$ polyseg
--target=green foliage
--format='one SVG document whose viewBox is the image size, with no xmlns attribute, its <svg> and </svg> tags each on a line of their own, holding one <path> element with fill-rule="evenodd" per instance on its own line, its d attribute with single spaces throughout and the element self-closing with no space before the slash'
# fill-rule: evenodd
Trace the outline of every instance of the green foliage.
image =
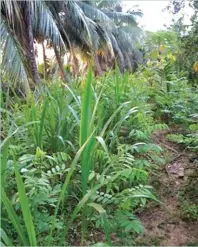
<svg viewBox="0 0 198 247">
<path fill-rule="evenodd" d="M 116 221 L 118 224 L 118 228 L 126 233 L 135 232 L 138 234 L 142 233 L 143 232 L 143 228 L 141 224 L 133 214 L 128 211 L 123 211 L 123 210 L 121 211 L 117 211 L 115 217 L 116 217 Z"/>
<path fill-rule="evenodd" d="M 30 245 L 33 246 L 37 246 L 37 242 L 36 237 L 34 226 L 31 212 L 29 206 L 28 198 L 27 197 L 24 184 L 17 167 L 17 165 L 15 161 L 14 162 L 15 175 L 16 179 L 17 187 L 19 195 L 19 200 L 23 216 L 23 220 L 24 220 L 27 231 L 28 236 Z"/>
<path fill-rule="evenodd" d="M 13 246 L 13 243 L 12 242 L 7 235 L 3 229 L 1 227 L 0 232 L 1 240 L 0 244 L 1 242 L 1 246 L 4 246 L 4 244 L 7 246 Z"/>
<path fill-rule="evenodd" d="M 188 78 L 190 83 L 195 86 L 198 82 L 198 76 L 197 72 L 193 67 L 197 60 L 198 62 L 197 47 L 198 37 L 197 33 L 198 27 L 197 21 L 198 15 L 198 8 L 197 1 L 195 0 L 191 0 L 186 2 L 184 1 L 173 1 L 170 3 L 170 7 L 173 7 L 173 11 L 172 11 L 175 16 L 173 18 L 173 23 L 171 27 L 174 30 L 178 37 L 179 43 L 179 52 L 177 60 L 179 69 L 185 71 L 185 73 Z M 192 8 L 193 12 L 190 19 L 190 25 L 186 25 L 184 17 L 184 15 L 179 12 L 187 7 L 188 4 L 191 8 Z"/>
<path fill-rule="evenodd" d="M 169 140 L 170 140 L 177 143 L 182 144 L 183 144 L 188 148 L 196 152 L 197 150 L 198 152 L 198 133 L 193 133 L 191 134 L 184 135 L 182 134 L 172 134 L 168 136 Z"/>
<path fill-rule="evenodd" d="M 184 220 L 195 221 L 197 220 L 198 216 L 198 205 L 194 203 L 189 203 L 189 201 L 185 200 L 180 203 L 180 207 L 182 212 L 182 217 Z"/>
<path fill-rule="evenodd" d="M 78 240 L 81 236 L 81 244 L 86 244 L 90 237 L 88 231 L 93 232 L 96 228 L 105 235 L 105 241 L 109 244 L 114 244 L 111 238 L 111 232 L 118 238 L 117 242 L 121 245 L 131 243 L 131 239 L 142 232 L 143 228 L 135 215 L 136 209 L 145 208 L 150 200 L 158 201 L 149 185 L 149 174 L 152 169 L 165 163 L 161 156 L 163 151 L 161 147 L 153 143 L 152 134 L 156 131 L 168 130 L 170 124 L 178 124 L 185 130 L 179 135 L 170 135 L 169 139 L 183 144 L 193 151 L 197 151 L 197 94 L 196 89 L 192 90 L 189 86 L 186 78 L 176 71 L 174 63 L 163 61 L 159 64 L 155 63 L 141 68 L 133 76 L 128 73 L 120 75 L 118 70 L 106 73 L 102 78 L 93 78 L 90 70 L 85 84 L 79 82 L 67 85 L 59 81 L 50 82 L 46 85 L 38 86 L 25 102 L 16 96 L 4 95 L 1 111 L 2 115 L 4 137 L 1 146 L 1 157 L 2 165 L 1 172 L 3 197 L 2 214 L 3 229 L 8 237 L 3 239 L 4 244 L 9 238 L 15 245 L 31 243 L 35 245 L 34 228 L 38 245 L 60 245 L 77 244 L 69 241 L 73 232 L 78 232 Z M 27 226 L 27 217 L 33 218 L 32 224 Z"/>
<path fill-rule="evenodd" d="M 163 149 L 154 143 L 152 134 L 156 131 L 168 130 L 171 125 L 180 127 L 181 133 L 168 135 L 169 140 L 184 145 L 193 152 L 197 152 L 198 113 L 198 94 L 196 83 L 192 89 L 185 75 L 189 72 L 180 70 L 185 68 L 180 58 L 186 53 L 186 47 L 194 32 L 194 27 L 187 37 L 182 41 L 175 31 L 162 31 L 155 33 L 149 33 L 144 47 L 146 52 L 145 61 L 136 73 L 129 74 L 141 59 L 135 45 L 136 40 L 129 26 L 136 25 L 135 12 L 123 13 L 118 1 L 113 3 L 102 1 L 93 2 L 89 1 L 67 1 L 65 4 L 51 1 L 38 1 L 34 4 L 25 2 L 4 1 L 0 8 L 3 21 L 0 26 L 2 37 L 0 44 L 4 51 L 2 62 L 2 71 L 3 79 L 7 80 L 10 71 L 11 81 L 22 82 L 27 94 L 29 91 L 28 82 L 33 76 L 23 43 L 19 38 L 23 36 L 18 29 L 13 37 L 12 17 L 23 28 L 24 20 L 22 8 L 23 3 L 26 11 L 30 8 L 36 18 L 30 20 L 32 27 L 32 33 L 37 40 L 49 39 L 51 44 L 60 47 L 60 56 L 68 46 L 73 58 L 78 47 L 88 59 L 92 53 L 98 60 L 104 57 L 112 64 L 104 66 L 113 66 L 116 60 L 115 70 L 107 72 L 101 77 L 94 78 L 91 66 L 85 81 L 80 78 L 72 83 L 66 84 L 59 80 L 51 81 L 36 87 L 25 100 L 19 97 L 11 87 L 1 90 L 2 99 L 1 112 L 2 127 L 1 140 L 1 183 L 2 217 L 1 242 L 6 245 L 56 246 L 77 245 L 80 241 L 82 245 L 92 244 L 99 239 L 91 239 L 96 230 L 103 235 L 108 245 L 126 245 L 133 244 L 133 238 L 143 232 L 143 227 L 135 214 L 139 209 L 146 208 L 150 200 L 158 201 L 149 184 L 149 176 L 152 169 L 166 163 L 162 156 Z M 197 204 L 184 197 L 180 204 L 183 217 L 192 220 L 197 218 Z M 196 52 L 192 49 L 192 58 L 188 57 L 188 70 L 195 59 Z M 44 74 L 44 64 L 39 65 L 39 73 Z M 68 14 L 58 15 L 66 10 Z M 64 68 L 68 73 L 68 66 Z M 116 240 L 112 239 L 115 234 Z"/>
<path fill-rule="evenodd" d="M 12 154 L 16 158 L 33 215 L 35 228 L 39 244 L 52 243 L 53 239 L 59 244 L 65 242 L 57 231 L 65 228 L 65 235 L 82 210 L 86 220 L 83 227 L 89 222 L 88 217 L 90 209 L 86 207 L 87 203 L 96 203 L 104 207 L 111 206 L 105 211 L 107 215 L 111 214 L 111 207 L 122 207 L 128 210 L 143 203 L 148 199 L 154 199 L 149 187 L 137 187 L 139 183 L 146 184 L 148 175 L 147 171 L 151 165 L 144 154 L 152 153 L 158 155 L 158 148 L 149 143 L 149 134 L 153 131 L 143 132 L 143 128 L 146 124 L 143 115 L 139 115 L 139 109 L 135 107 L 136 101 L 130 101 L 130 95 L 125 88 L 130 86 L 125 82 L 124 88 L 119 84 L 120 89 L 115 92 L 114 87 L 118 87 L 118 78 L 114 81 L 110 74 L 103 78 L 104 84 L 93 83 L 91 88 L 91 78 L 89 74 L 86 86 L 87 88 L 84 94 L 81 86 L 73 85 L 71 89 L 66 85 L 53 84 L 39 88 L 25 103 L 11 104 L 10 114 L 6 111 L 4 121 L 7 127 L 11 119 L 17 128 L 24 128 L 23 133 L 19 131 L 14 132 L 7 148 L 5 144 L 3 160 L 6 173 L 5 180 L 14 176 L 14 164 L 12 160 Z M 12 188 L 10 192 L 15 210 L 20 211 L 19 197 L 14 182 L 10 180 L 5 189 Z M 108 222 L 102 214 L 102 227 L 106 233 L 108 243 L 110 240 Z M 124 126 L 130 134 L 128 140 L 129 144 L 124 144 L 121 131 Z M 140 119 L 138 128 L 133 130 L 135 126 L 133 120 L 136 116 Z M 143 114 L 145 107 L 139 103 L 139 108 Z M 138 146 L 135 143 L 144 139 L 144 143 Z M 114 101 L 110 95 L 118 94 Z M 50 232 L 50 236 L 45 237 L 45 233 Z M 141 90 L 137 85 L 139 97 Z M 59 236 L 60 241 L 56 240 L 55 235 Z M 93 138 L 94 128 L 96 138 Z M 91 162 L 88 166 L 88 156 Z M 83 109 L 80 116 L 81 104 Z M 143 155 L 137 159 L 136 155 Z M 110 80 L 110 85 L 105 83 Z M 149 120 L 153 123 L 150 115 Z M 9 225 L 5 223 L 6 229 Z M 82 232 L 86 232 L 85 227 Z M 128 75 L 125 79 L 129 79 Z M 128 197 L 128 201 L 124 201 Z"/>
</svg>

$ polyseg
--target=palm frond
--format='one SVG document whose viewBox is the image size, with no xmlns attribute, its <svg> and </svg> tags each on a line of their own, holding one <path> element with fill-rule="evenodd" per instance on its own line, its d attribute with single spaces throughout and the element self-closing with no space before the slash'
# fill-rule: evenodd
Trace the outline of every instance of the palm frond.
<svg viewBox="0 0 198 247">
<path fill-rule="evenodd" d="M 105 28 L 104 28 L 98 23 L 96 23 L 96 30 L 98 34 L 99 38 L 99 46 L 97 47 L 103 48 L 105 46 L 107 47 L 111 55 L 112 56 L 114 57 L 115 56 L 111 40 L 110 36 L 111 32 L 108 33 Z"/>
<path fill-rule="evenodd" d="M 144 39 L 145 41 L 145 34 L 144 32 L 140 27 L 136 26 L 133 27 L 129 26 L 123 26 L 121 27 L 124 32 L 129 33 L 127 34 L 131 36 L 130 37 L 134 42 L 138 42 L 139 43 L 143 42 Z"/>
<path fill-rule="evenodd" d="M 118 12 L 104 12 L 109 18 L 113 19 L 113 20 L 117 25 L 124 24 L 136 26 L 137 24 L 135 17 L 133 14 Z"/>
<path fill-rule="evenodd" d="M 68 1 L 66 5 L 67 5 L 68 12 L 69 14 L 69 19 L 70 19 L 69 21 L 67 16 L 65 17 L 67 17 L 66 21 L 68 22 L 71 21 L 71 23 L 75 28 L 77 27 L 79 28 L 75 31 L 82 31 L 82 35 L 88 34 L 87 35 L 88 39 L 88 43 L 89 41 L 91 45 L 92 43 L 92 41 L 90 31 L 91 26 L 83 12 L 81 8 L 73 1 Z M 66 12 L 65 14 L 67 14 Z"/>
<path fill-rule="evenodd" d="M 116 33 L 115 31 L 115 36 L 117 41 L 120 45 L 122 50 L 129 53 L 133 51 L 134 48 L 135 50 L 135 43 L 130 34 L 131 33 L 126 32 L 121 28 L 117 28 Z"/>
<path fill-rule="evenodd" d="M 110 37 L 113 49 L 116 57 L 119 61 L 119 62 L 121 66 L 124 62 L 124 58 L 122 52 L 118 43 L 114 35 L 113 34 L 113 33 L 108 34 L 110 35 Z"/>
<path fill-rule="evenodd" d="M 142 17 L 143 16 L 143 12 L 140 10 L 131 10 L 131 9 L 126 12 L 127 13 L 131 14 L 136 17 L 137 16 L 138 17 Z"/>
<path fill-rule="evenodd" d="M 3 16 L 1 16 L 0 29 L 0 34 L 1 38 L 0 43 L 0 47 L 2 52 L 1 67 L 2 72 L 8 76 L 10 80 L 14 83 L 19 82 L 23 87 L 26 93 L 28 93 L 29 89 L 29 85 L 28 78 L 27 69 L 25 66 L 26 62 L 22 52 L 22 49 L 16 38 L 11 31 L 7 22 Z"/>
<path fill-rule="evenodd" d="M 45 1 L 41 0 L 39 1 L 30 1 L 31 10 L 33 14 L 32 17 L 32 23 L 33 29 L 35 36 L 42 36 L 46 39 L 50 39 L 53 43 L 53 44 L 57 45 L 64 46 L 64 42 L 56 22 L 55 21 L 54 17 Z"/>
<path fill-rule="evenodd" d="M 88 4 L 84 2 L 78 1 L 77 3 L 83 11 L 87 17 L 88 17 L 94 21 L 101 24 L 102 25 L 104 25 L 108 30 L 112 30 L 112 28 L 115 28 L 115 23 L 102 11 L 96 8 L 95 8 L 89 4 Z"/>
<path fill-rule="evenodd" d="M 64 34 L 65 37 L 65 33 L 67 34 L 69 38 L 71 43 L 73 46 L 82 47 L 87 46 L 89 50 L 94 50 L 95 48 L 96 50 L 99 45 L 99 38 L 98 34 L 96 30 L 97 26 L 95 22 L 84 14 L 81 8 L 74 1 L 70 1 L 65 4 L 65 9 L 62 5 L 62 9 L 60 13 L 59 13 L 61 25 L 61 30 Z"/>
<path fill-rule="evenodd" d="M 115 0 L 111 1 L 101 0 L 100 2 L 99 0 L 98 4 L 96 0 L 96 6 L 103 10 L 104 9 L 108 9 L 106 8 L 111 9 L 112 9 L 116 7 L 120 2 L 120 0 Z"/>
<path fill-rule="evenodd" d="M 11 24 L 12 22 L 13 24 L 13 18 L 14 16 L 18 18 L 19 21 L 20 19 L 20 11 L 19 6 L 17 2 L 18 1 L 8 0 L 1 0 L 0 3 L 1 12 L 2 11 L 4 11 L 6 16 L 9 18 L 7 18 Z"/>
</svg>

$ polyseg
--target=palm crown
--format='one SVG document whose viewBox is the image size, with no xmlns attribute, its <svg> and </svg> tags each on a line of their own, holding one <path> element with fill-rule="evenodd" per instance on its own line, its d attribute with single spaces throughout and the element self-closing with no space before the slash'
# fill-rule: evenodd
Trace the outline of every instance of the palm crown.
<svg viewBox="0 0 198 247">
<path fill-rule="evenodd" d="M 102 72 L 101 65 L 104 59 L 106 63 L 105 66 L 114 66 L 116 62 L 121 72 L 127 69 L 132 71 L 141 60 L 141 53 L 137 50 L 136 45 L 137 38 L 141 32 L 137 26 L 136 17 L 142 13 L 131 11 L 127 13 L 123 13 L 118 1 L 113 2 L 99 1 L 46 1 L 42 0 L 34 1 L 17 1 L 5 0 L 1 2 L 1 16 L 2 20 L 0 26 L 2 58 L 1 61 L 1 70 L 4 74 L 8 75 L 12 82 L 21 82 L 26 92 L 29 90 L 29 82 L 39 83 L 40 79 L 36 64 L 34 49 L 34 40 L 48 40 L 54 48 L 57 59 L 68 50 L 74 58 L 76 47 L 85 56 L 94 58 L 94 63 L 98 73 Z M 59 66 L 61 66 L 61 61 L 59 58 Z"/>
</svg>

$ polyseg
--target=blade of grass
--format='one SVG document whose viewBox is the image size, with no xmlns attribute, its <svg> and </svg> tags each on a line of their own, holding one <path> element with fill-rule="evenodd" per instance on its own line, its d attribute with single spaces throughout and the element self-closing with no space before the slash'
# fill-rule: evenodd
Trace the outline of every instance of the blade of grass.
<svg viewBox="0 0 198 247">
<path fill-rule="evenodd" d="M 111 116 L 104 126 L 101 132 L 100 136 L 103 137 L 109 125 L 112 121 L 114 118 L 123 107 L 130 103 L 131 102 L 126 102 L 124 103 L 117 108 L 117 109 Z"/>
<path fill-rule="evenodd" d="M 6 245 L 7 246 L 14 246 L 12 242 L 5 232 L 1 227 L 0 230 L 0 236 L 2 240 Z"/>
<path fill-rule="evenodd" d="M 98 97 L 97 98 L 96 103 L 95 103 L 92 115 L 90 125 L 91 127 L 94 123 L 94 121 L 98 106 L 102 95 L 105 89 L 105 88 L 104 86 L 101 90 L 101 91 Z"/>
<path fill-rule="evenodd" d="M 120 90 L 120 86 L 121 82 L 118 80 L 120 79 L 119 74 L 118 67 L 116 63 L 115 74 L 115 95 L 117 107 L 120 105 L 120 97 L 121 95 Z"/>
<path fill-rule="evenodd" d="M 90 67 L 89 70 L 88 75 L 85 87 L 84 96 L 83 94 L 82 104 L 80 127 L 80 146 L 81 146 L 85 143 L 87 139 L 89 134 L 90 118 L 90 110 L 92 94 L 91 84 L 92 80 L 92 71 Z"/>
<path fill-rule="evenodd" d="M 84 176 L 82 182 L 83 195 L 85 195 L 87 188 L 89 174 L 89 170 L 91 166 L 90 163 L 91 156 L 92 152 L 97 145 L 93 145 L 93 143 L 89 143 L 88 144 L 82 155 L 82 174 L 84 174 Z M 108 127 L 108 126 L 117 114 L 125 105 L 129 104 L 129 102 L 126 102 L 123 104 L 114 112 L 105 125 L 102 131 L 101 136 L 98 140 L 102 145 L 104 147 L 102 140 L 102 134 L 103 136 L 105 132 Z M 81 240 L 81 244 L 83 244 L 85 239 L 85 235 L 87 226 L 86 215 L 86 205 L 84 205 L 82 213 L 82 225 Z M 90 85 L 90 91 L 91 89 L 91 83 Z M 88 145 L 90 144 L 90 146 Z"/>
<path fill-rule="evenodd" d="M 85 86 L 85 90 L 82 99 L 82 105 L 80 127 L 80 146 L 84 145 L 83 144 L 87 139 L 89 135 L 93 128 L 93 123 L 91 119 L 92 117 L 92 100 L 93 96 L 92 85 L 92 69 L 90 65 L 87 78 Z M 85 195 L 87 190 L 89 173 L 92 165 L 92 156 L 95 145 L 95 139 L 91 138 L 87 145 L 82 154 L 81 164 L 82 192 L 83 196 Z M 81 244 L 83 244 L 85 239 L 85 236 L 87 228 L 87 221 L 86 217 L 87 213 L 87 208 L 85 207 L 83 208 L 82 217 L 82 221 L 81 240 Z"/>
<path fill-rule="evenodd" d="M 107 146 L 104 140 L 101 136 L 97 136 L 96 138 L 103 148 L 106 154 L 109 161 L 111 161 L 111 160 Z"/>
<path fill-rule="evenodd" d="M 77 215 L 79 212 L 84 206 L 93 194 L 100 188 L 105 184 L 103 179 L 100 183 L 100 180 L 99 182 L 95 187 L 88 191 L 84 197 L 81 200 L 75 208 L 72 214 L 71 218 L 67 224 L 67 226 L 65 227 L 64 234 L 62 235 L 66 236 L 68 231 L 70 228 Z M 100 143 L 103 148 L 106 153 L 107 151 L 107 155 L 109 158 L 110 161 L 110 156 L 107 149 L 106 145 L 103 140 L 102 137 L 98 138 L 97 136 L 98 143 Z M 111 167 L 112 165 L 111 161 L 110 164 L 107 168 L 104 169 L 102 175 L 101 173 L 101 177 L 103 177 Z M 111 181 L 113 181 L 122 173 L 120 172 L 111 178 Z"/>
<path fill-rule="evenodd" d="M 138 112 L 138 108 L 136 107 L 134 107 L 130 109 L 120 120 L 120 121 L 117 122 L 114 127 L 113 130 L 116 129 L 117 126 L 121 127 L 121 126 L 125 120 L 127 120 L 130 116 L 132 114 Z"/>
<path fill-rule="evenodd" d="M 88 143 L 83 153 L 82 154 L 81 168 L 82 172 L 82 186 L 83 196 L 86 192 L 88 187 L 88 179 L 90 171 L 92 164 L 91 166 L 92 161 L 92 157 L 95 145 L 96 142 L 94 138 L 91 138 L 91 139 Z M 87 228 L 88 223 L 87 220 L 87 209 L 86 205 L 83 209 L 82 216 L 82 225 L 81 240 L 81 244 L 83 244 L 85 239 Z"/>
<path fill-rule="evenodd" d="M 75 100 L 78 106 L 80 107 L 81 104 L 79 100 L 75 95 L 73 91 L 72 91 L 68 85 L 64 84 L 63 84 L 69 91 Z"/>
<path fill-rule="evenodd" d="M 95 131 L 95 129 L 91 134 L 87 140 L 78 151 L 75 156 L 71 164 L 70 169 L 66 177 L 61 191 L 60 194 L 55 210 L 54 216 L 52 220 L 52 224 L 49 236 L 48 243 L 48 244 L 46 245 L 51 246 L 51 244 L 52 236 L 55 224 L 56 218 L 60 205 L 64 198 L 69 184 L 71 178 L 77 165 L 80 158 L 88 142 L 89 142 L 93 135 Z"/>
<path fill-rule="evenodd" d="M 90 203 L 86 205 L 89 206 L 93 208 L 97 211 L 99 212 L 102 222 L 106 238 L 108 244 L 111 245 L 112 245 L 112 244 L 110 236 L 109 227 L 107 219 L 106 211 L 100 204 L 94 203 Z"/>
<path fill-rule="evenodd" d="M 23 227 L 20 224 L 19 219 L 17 215 L 14 210 L 11 202 L 6 195 L 6 194 L 3 188 L 1 188 L 1 199 L 3 203 L 8 214 L 9 218 L 17 232 L 21 242 L 24 246 L 28 246 L 29 244 L 24 233 Z"/>
<path fill-rule="evenodd" d="M 24 221 L 28 235 L 29 238 L 29 242 L 31 246 L 37 246 L 36 236 L 33 222 L 32 217 L 29 206 L 28 199 L 26 194 L 24 185 L 22 179 L 18 170 L 17 165 L 15 159 L 14 160 L 14 166 L 16 181 L 19 195 L 19 199 L 23 216 Z"/>
<path fill-rule="evenodd" d="M 3 147 L 1 151 L 2 152 L 1 161 L 1 184 L 2 188 L 4 188 L 5 182 L 5 176 L 6 166 L 8 158 L 9 152 L 8 154 L 9 146 L 9 141 L 7 141 Z"/>
<path fill-rule="evenodd" d="M 33 131 L 34 135 L 36 144 L 36 146 L 39 146 L 39 127 L 36 123 L 36 125 L 34 125 L 34 133 Z M 31 109 L 32 119 L 34 121 L 38 121 L 37 116 L 36 106 L 34 105 L 32 105 L 32 111 Z M 40 120 L 39 123 L 40 125 Z"/>
<path fill-rule="evenodd" d="M 48 99 L 46 99 L 44 103 L 44 105 L 42 113 L 40 123 L 40 127 L 39 125 L 40 129 L 38 135 L 38 145 L 41 149 L 43 148 L 42 141 L 43 131 L 44 127 L 45 117 L 47 111 L 48 103 Z"/>
</svg>

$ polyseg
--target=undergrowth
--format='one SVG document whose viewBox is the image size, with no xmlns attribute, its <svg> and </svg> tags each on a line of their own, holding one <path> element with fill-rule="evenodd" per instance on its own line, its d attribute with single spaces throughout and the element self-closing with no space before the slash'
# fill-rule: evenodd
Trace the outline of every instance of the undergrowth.
<svg viewBox="0 0 198 247">
<path fill-rule="evenodd" d="M 135 237 L 143 232 L 143 227 L 134 212 L 138 208 L 145 207 L 150 199 L 159 202 L 148 183 L 149 173 L 154 167 L 165 164 L 162 155 L 162 148 L 151 142 L 151 136 L 154 131 L 168 129 L 170 124 L 180 124 L 184 129 L 184 135 L 169 135 L 171 140 L 184 144 L 193 151 L 197 151 L 197 127 L 198 97 L 195 90 L 191 90 L 185 78 L 175 73 L 170 67 L 152 72 L 153 81 L 151 86 L 148 77 L 148 72 L 151 68 L 143 68 L 133 75 L 126 73 L 121 76 L 118 71 L 110 72 L 100 78 L 92 79 L 92 71 L 89 71 L 86 82 L 76 83 L 69 85 L 64 84 L 60 81 L 54 81 L 38 87 L 25 101 L 6 92 L 1 92 L 2 96 L 1 118 L 2 122 L 1 143 L 1 155 L 2 229 L 2 242 L 7 245 L 54 245 L 58 246 L 84 244 L 93 244 L 99 240 L 93 238 L 95 230 L 103 235 L 105 242 L 109 244 L 126 245 L 132 244 Z M 169 77 L 162 76 L 162 72 L 168 73 Z"/>
</svg>

